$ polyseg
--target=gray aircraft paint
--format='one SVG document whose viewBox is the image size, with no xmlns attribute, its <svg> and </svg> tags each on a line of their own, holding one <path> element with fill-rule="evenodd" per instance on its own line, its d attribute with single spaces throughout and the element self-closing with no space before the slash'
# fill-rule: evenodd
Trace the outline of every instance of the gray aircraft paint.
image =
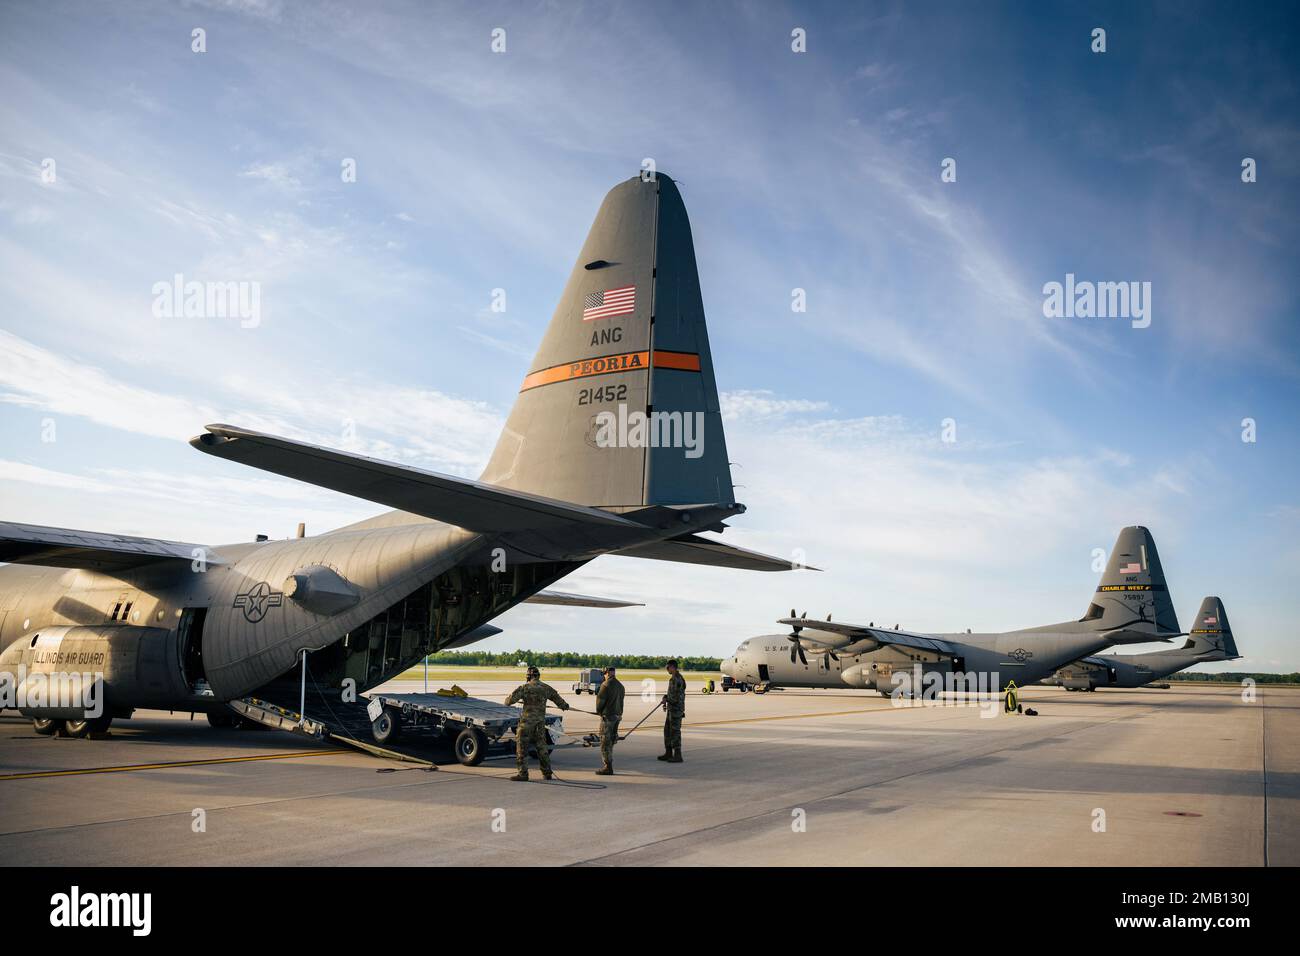
<svg viewBox="0 0 1300 956">
<path fill-rule="evenodd" d="M 598 213 L 516 402 L 481 480 L 498 486 L 618 510 L 654 505 L 734 502 L 731 480 L 689 223 L 676 183 L 660 173 L 653 182 L 632 179 L 611 190 Z M 622 404 L 636 412 L 704 412 L 703 455 L 692 460 L 674 448 L 598 448 L 595 443 L 597 412 Z M 583 321 L 585 296 L 627 286 L 636 288 L 633 312 Z M 591 403 L 592 391 L 613 389 L 613 402 Z"/>
<path fill-rule="evenodd" d="M 923 634 L 880 627 L 790 618 L 780 621 L 798 628 L 799 643 L 805 647 L 804 659 L 800 659 L 790 634 L 765 635 L 742 643 L 734 655 L 722 664 L 723 672 L 744 683 L 760 683 L 759 664 L 765 668 L 771 685 L 793 687 L 856 687 L 892 691 L 892 674 L 920 662 L 924 669 L 985 676 L 991 686 L 994 673 L 1000 687 L 1013 680 L 1020 686 L 1043 679 L 1067 662 L 1088 656 L 1114 644 L 1144 643 L 1180 634 L 1154 540 L 1145 527 L 1131 527 L 1121 530 L 1107 566 L 1083 616 L 1078 620 L 1002 633 Z"/>
<path fill-rule="evenodd" d="M 389 678 L 438 648 L 460 646 L 494 631 L 486 622 L 522 601 L 609 604 L 546 590 L 550 584 L 599 555 L 613 553 L 734 568 L 789 570 L 789 563 L 701 536 L 744 510 L 734 499 L 688 219 L 676 184 L 663 175 L 623 182 L 605 197 L 488 467 L 477 483 L 225 425 L 214 425 L 190 443 L 200 451 L 381 503 L 397 509 L 317 537 L 213 546 L 0 523 L 0 584 L 0 670 L 59 666 L 60 659 L 87 653 L 104 663 L 107 703 L 118 714 L 143 706 L 204 711 L 290 676 L 306 650 L 314 676 L 334 687 L 350 677 L 361 691 Z M 688 459 L 680 448 L 596 448 L 590 439 L 594 415 L 619 403 L 704 415 L 705 453 Z M 624 315 L 584 321 L 585 296 L 634 283 L 636 308 Z M 597 374 L 602 359 L 643 353 L 644 361 L 622 360 L 618 371 Z"/>
<path fill-rule="evenodd" d="M 1077 690 L 1093 690 L 1099 687 L 1134 688 L 1143 686 L 1199 663 L 1234 660 L 1240 657 L 1222 601 L 1217 597 L 1211 596 L 1204 599 L 1195 618 L 1184 646 L 1135 655 L 1111 655 L 1091 656 L 1068 664 L 1042 682 Z"/>
</svg>

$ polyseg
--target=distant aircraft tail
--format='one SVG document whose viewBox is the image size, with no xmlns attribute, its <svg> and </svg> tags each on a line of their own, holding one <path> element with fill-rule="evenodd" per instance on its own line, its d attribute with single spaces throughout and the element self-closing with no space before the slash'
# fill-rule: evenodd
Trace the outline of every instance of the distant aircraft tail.
<svg viewBox="0 0 1300 956">
<path fill-rule="evenodd" d="M 661 173 L 651 179 L 633 178 L 614 187 L 603 201 L 493 453 L 480 481 L 500 487 L 608 510 L 629 511 L 652 505 L 735 504 L 689 221 L 677 184 Z"/>
<path fill-rule="evenodd" d="M 1115 643 L 1132 643 L 1143 639 L 1158 639 L 1181 634 L 1153 537 L 1145 527 L 1133 526 L 1121 530 L 1093 599 L 1079 623 L 1092 630 L 1112 633 L 1119 639 Z"/>
<path fill-rule="evenodd" d="M 1184 649 L 1207 655 L 1216 655 L 1212 659 L 1232 660 L 1240 657 L 1223 604 L 1218 597 L 1210 596 L 1203 599 L 1190 631 L 1190 638 Z"/>
</svg>

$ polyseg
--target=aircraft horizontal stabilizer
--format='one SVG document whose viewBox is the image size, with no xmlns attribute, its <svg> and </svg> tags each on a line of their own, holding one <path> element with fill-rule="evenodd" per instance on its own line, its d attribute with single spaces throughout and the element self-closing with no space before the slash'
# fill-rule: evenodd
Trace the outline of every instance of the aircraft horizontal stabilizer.
<svg viewBox="0 0 1300 956">
<path fill-rule="evenodd" d="M 4 522 L 0 522 L 0 562 L 91 570 L 112 573 L 164 562 L 190 562 L 201 560 L 208 565 L 221 565 L 221 561 L 209 548 L 195 544 L 112 534 Z"/>
<path fill-rule="evenodd" d="M 524 603 L 530 603 L 550 605 L 591 607 L 596 608 L 618 608 L 636 606 L 644 606 L 643 602 L 635 602 L 550 590 L 543 590 L 525 599 Z"/>
<path fill-rule="evenodd" d="M 730 545 L 695 534 L 688 535 L 623 549 L 612 553 L 625 556 L 738 569 L 765 571 L 789 571 L 796 567 L 790 560 L 778 558 Z M 816 568 L 799 565 L 808 570 L 821 570 Z"/>
<path fill-rule="evenodd" d="M 484 533 L 586 526 L 638 530 L 643 526 L 601 510 L 358 455 L 216 423 L 189 442 L 194 448 L 209 454 L 474 531 Z"/>
</svg>

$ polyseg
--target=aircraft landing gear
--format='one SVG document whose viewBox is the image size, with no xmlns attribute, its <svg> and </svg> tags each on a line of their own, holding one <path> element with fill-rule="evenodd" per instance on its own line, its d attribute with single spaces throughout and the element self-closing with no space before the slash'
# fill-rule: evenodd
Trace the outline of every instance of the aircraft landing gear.
<svg viewBox="0 0 1300 956">
<path fill-rule="evenodd" d="M 75 738 L 95 737 L 106 733 L 113 719 L 111 715 L 105 714 L 97 718 L 68 720 L 65 725 L 66 735 Z"/>
<path fill-rule="evenodd" d="M 64 720 L 48 718 L 34 718 L 32 722 L 35 733 L 44 736 L 67 736 L 66 724 Z"/>
</svg>

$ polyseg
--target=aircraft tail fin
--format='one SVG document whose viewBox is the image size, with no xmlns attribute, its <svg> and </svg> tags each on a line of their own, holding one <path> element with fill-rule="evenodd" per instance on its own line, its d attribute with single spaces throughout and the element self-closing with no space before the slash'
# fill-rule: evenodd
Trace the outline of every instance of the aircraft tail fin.
<svg viewBox="0 0 1300 956">
<path fill-rule="evenodd" d="M 1220 659 L 1236 659 L 1240 657 L 1222 601 L 1216 596 L 1207 596 L 1202 602 L 1193 622 L 1186 648 L 1204 654 L 1215 654 L 1222 655 Z"/>
<path fill-rule="evenodd" d="M 1079 623 L 1092 630 L 1107 632 L 1123 638 L 1115 643 L 1132 643 L 1143 637 L 1154 640 L 1181 634 L 1153 537 L 1145 527 L 1132 526 L 1122 529 L 1092 600 Z"/>
<path fill-rule="evenodd" d="M 664 174 L 630 179 L 612 188 L 603 201 L 493 453 L 479 481 L 499 487 L 613 511 L 630 511 L 653 505 L 735 504 L 689 221 L 677 184 Z"/>
</svg>

